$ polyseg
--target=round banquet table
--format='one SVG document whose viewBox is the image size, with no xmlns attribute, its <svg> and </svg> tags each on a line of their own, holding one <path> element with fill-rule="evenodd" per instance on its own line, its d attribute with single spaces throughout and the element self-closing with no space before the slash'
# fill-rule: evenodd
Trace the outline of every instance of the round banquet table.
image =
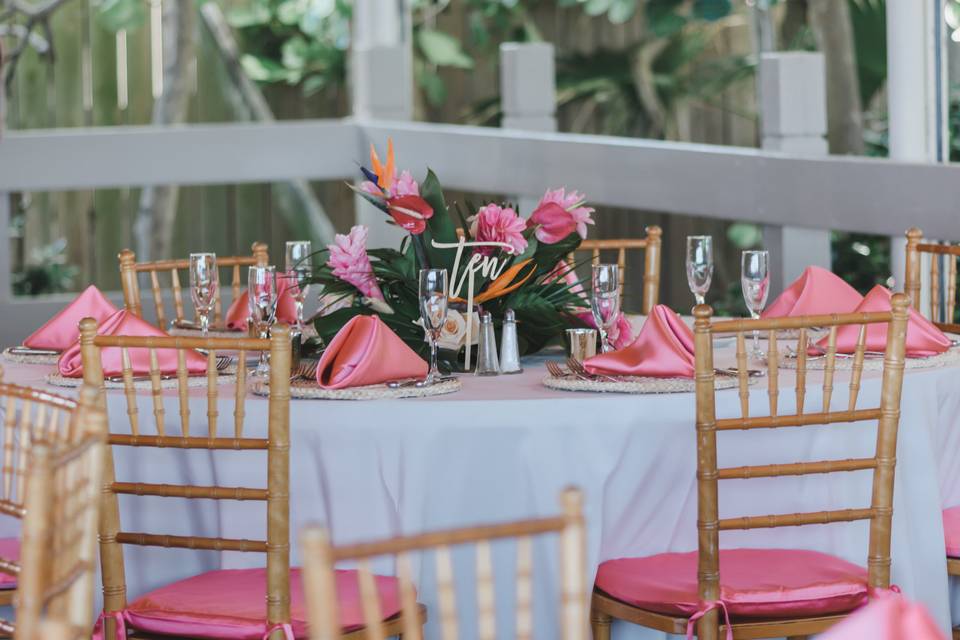
<svg viewBox="0 0 960 640">
<path fill-rule="evenodd" d="M 556 514 L 560 490 L 571 484 L 582 488 L 585 498 L 589 580 L 603 559 L 696 549 L 695 402 L 693 393 L 637 395 L 560 392 L 543 387 L 543 358 L 532 358 L 520 375 L 492 377 L 462 376 L 463 390 L 455 394 L 419 399 L 372 401 L 291 401 L 291 499 L 292 563 L 301 561 L 296 533 L 307 523 L 326 523 L 337 544 L 454 526 Z M 947 632 L 950 614 L 940 507 L 960 503 L 960 359 L 947 367 L 907 370 L 903 391 L 892 539 L 893 581 L 910 597 L 924 603 Z M 720 490 L 720 517 L 869 506 L 869 471 L 819 476 L 723 481 Z M 874 423 L 720 433 L 717 445 L 721 466 L 872 456 L 875 443 Z M 122 497 L 120 510 L 125 531 L 263 539 L 266 523 L 262 503 Z M 117 452 L 117 480 L 265 487 L 265 453 L 120 448 Z M 263 566 L 263 555 L 125 547 L 128 596 L 210 569 Z M 723 547 L 792 547 L 825 551 L 866 566 L 867 522 L 723 533 Z M 554 617 L 558 566 L 556 541 L 547 539 L 535 547 L 535 637 L 559 638 Z M 494 545 L 499 637 L 512 637 L 514 555 L 510 543 Z M 472 549 L 455 549 L 462 638 L 475 637 Z M 41 387 L 51 366 L 4 364 L 7 381 Z M 266 437 L 266 398 L 248 397 L 245 436 Z M 124 395 L 118 390 L 107 392 L 112 430 L 129 433 Z M 191 389 L 192 432 L 206 432 L 206 389 Z M 432 563 L 426 559 L 420 567 L 420 600 L 437 612 Z M 865 371 L 858 407 L 878 406 L 880 371 Z M 740 415 L 737 390 L 718 392 L 718 417 Z M 792 373 L 781 369 L 780 412 L 794 410 Z M 751 413 L 760 415 L 768 409 L 765 377 L 750 390 Z M 222 386 L 220 432 L 232 430 L 231 388 Z M 807 404 L 809 411 L 821 406 L 820 373 L 809 374 Z M 832 406 L 846 407 L 848 372 L 838 372 Z M 622 625 L 615 629 L 616 638 L 664 638 L 661 634 Z M 168 391 L 167 433 L 179 433 L 175 391 Z M 149 392 L 138 394 L 142 430 L 153 424 Z M 434 619 L 427 637 L 438 637 Z"/>
</svg>

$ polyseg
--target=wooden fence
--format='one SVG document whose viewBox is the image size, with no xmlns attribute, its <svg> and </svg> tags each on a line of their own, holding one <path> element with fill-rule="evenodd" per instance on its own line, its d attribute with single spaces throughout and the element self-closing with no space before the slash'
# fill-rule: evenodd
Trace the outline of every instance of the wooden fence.
<svg viewBox="0 0 960 640">
<path fill-rule="evenodd" d="M 137 30 L 115 34 L 99 25 L 93 0 L 75 0 L 65 4 L 52 21 L 56 57 L 52 63 L 30 50 L 21 60 L 8 105 L 7 128 L 22 129 L 149 124 L 159 55 L 149 20 Z M 132 244 L 131 228 L 137 211 L 139 189 L 131 188 L 20 194 L 14 199 L 12 269 L 17 273 L 45 245 L 66 238 L 66 262 L 79 267 L 76 286 L 92 281 L 106 289 L 119 288 L 115 254 Z M 190 186 L 181 188 L 174 244 L 177 256 L 202 248 L 228 254 L 245 250 L 254 239 L 267 242 L 278 256 L 282 242 L 292 235 L 288 220 L 297 214 L 294 204 L 279 199 L 273 184 Z M 715 105 L 691 104 L 680 115 L 684 136 L 693 142 L 755 146 L 756 122 L 749 116 L 754 99 L 752 83 L 745 82 L 727 91 Z M 559 9 L 543 4 L 536 9 L 545 38 L 554 42 L 559 52 L 588 52 L 633 41 L 643 34 L 642 14 L 624 25 L 612 25 L 604 18 L 587 18 L 579 8 Z M 243 119 L 229 98 L 229 77 L 209 35 L 200 20 L 194 86 L 188 122 L 222 122 Z M 456 123 L 469 103 L 498 94 L 497 59 L 494 54 L 473 72 L 444 71 L 451 99 L 439 109 L 417 102 L 418 118 Z M 652 213 L 636 217 L 631 210 L 610 209 L 599 212 L 596 237 L 640 235 L 645 224 L 658 223 L 665 227 L 667 242 L 674 245 L 693 228 L 723 236 L 727 224 Z M 296 87 L 272 86 L 264 90 L 278 120 L 345 116 L 347 100 L 337 91 L 305 100 Z M 347 229 L 354 218 L 352 197 L 341 183 L 314 183 L 315 190 L 337 230 Z M 716 55 L 742 51 L 750 46 L 746 25 L 733 23 L 716 40 Z M 569 110 L 558 113 L 561 128 L 597 132 L 600 119 Z M 467 33 L 467 17 L 461 3 L 455 3 L 440 17 L 442 29 L 455 33 Z M 677 289 L 677 301 L 686 299 L 681 279 L 665 290 Z M 151 11 L 158 18 L 158 3 L 172 0 L 152 0 Z M 733 266 L 720 264 L 720 279 Z M 219 0 L 227 8 L 240 0 Z M 451 196 L 462 200 L 467 195 L 454 192 Z"/>
</svg>

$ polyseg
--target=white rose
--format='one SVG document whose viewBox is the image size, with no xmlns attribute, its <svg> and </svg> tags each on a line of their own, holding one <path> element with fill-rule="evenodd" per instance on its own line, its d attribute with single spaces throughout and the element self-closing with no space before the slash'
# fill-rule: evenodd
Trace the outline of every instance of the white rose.
<svg viewBox="0 0 960 640">
<path fill-rule="evenodd" d="M 445 350 L 458 351 L 466 345 L 467 321 L 465 314 L 449 308 L 438 342 L 438 347 Z M 477 313 L 470 314 L 472 334 L 471 339 L 471 344 L 477 344 L 479 337 L 479 317 Z M 425 341 L 429 340 L 425 332 Z"/>
</svg>

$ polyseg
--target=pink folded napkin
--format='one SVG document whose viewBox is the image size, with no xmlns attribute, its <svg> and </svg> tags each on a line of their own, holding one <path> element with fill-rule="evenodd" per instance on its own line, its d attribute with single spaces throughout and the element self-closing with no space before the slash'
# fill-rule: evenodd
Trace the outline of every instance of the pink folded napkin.
<svg viewBox="0 0 960 640">
<path fill-rule="evenodd" d="M 948 640 L 923 605 L 911 602 L 898 594 L 892 593 L 873 598 L 870 603 L 818 637 L 823 640 Z"/>
<path fill-rule="evenodd" d="M 694 353 L 694 337 L 692 331 L 674 311 L 661 304 L 653 308 L 636 339 L 628 346 L 619 350 L 594 356 L 584 362 L 585 369 L 592 374 L 658 377 L 679 377 L 692 378 L 695 372 Z"/>
<path fill-rule="evenodd" d="M 939 329 L 915 310 L 910 307 L 906 341 L 906 355 L 913 357 L 926 357 L 942 353 L 950 348 L 951 342 Z M 856 308 L 854 312 L 881 312 L 890 310 L 892 293 L 881 285 L 876 285 Z M 847 325 L 837 328 L 837 353 L 854 353 L 861 325 Z M 865 347 L 867 351 L 884 352 L 886 347 L 887 324 L 872 324 L 868 326 Z M 816 345 L 826 351 L 829 337 L 824 337 Z"/>
<path fill-rule="evenodd" d="M 336 389 L 377 384 L 396 379 L 426 376 L 428 369 L 427 363 L 399 338 L 379 317 L 375 316 L 355 316 L 339 331 L 324 351 L 317 368 L 317 382 L 321 388 Z"/>
<path fill-rule="evenodd" d="M 298 288 L 295 277 L 289 277 L 285 274 L 277 274 L 277 283 L 278 299 L 276 317 L 277 322 L 294 325 L 297 321 L 296 306 L 294 295 Z M 248 292 L 246 288 L 232 303 L 227 312 L 226 319 L 226 325 L 230 329 L 246 331 L 248 318 L 250 317 L 248 297 Z"/>
<path fill-rule="evenodd" d="M 864 298 L 857 291 L 841 278 L 826 269 L 815 266 L 809 266 L 804 270 L 803 274 L 788 287 L 761 315 L 765 318 L 793 317 L 797 316 L 852 312 Z"/>
<path fill-rule="evenodd" d="M 165 332 L 146 322 L 134 314 L 126 310 L 120 310 L 101 323 L 98 328 L 98 335 L 122 336 L 168 336 Z M 59 373 L 66 377 L 78 378 L 83 375 L 80 345 L 76 343 L 63 353 L 58 362 Z M 122 375 L 122 356 L 120 347 L 107 347 L 100 350 L 104 377 L 113 377 Z M 149 349 L 143 348 L 128 348 L 133 375 L 148 375 L 150 371 L 150 360 Z M 177 370 L 178 352 L 172 349 L 159 349 L 156 353 L 161 374 L 175 374 Z M 190 374 L 202 374 L 206 372 L 206 358 L 199 353 L 191 350 L 186 352 L 187 369 Z"/>
<path fill-rule="evenodd" d="M 99 324 L 118 310 L 94 285 L 90 285 L 72 302 L 60 311 L 23 341 L 23 345 L 30 348 L 63 351 L 76 344 L 79 334 L 78 324 L 82 318 L 93 317 Z"/>
</svg>

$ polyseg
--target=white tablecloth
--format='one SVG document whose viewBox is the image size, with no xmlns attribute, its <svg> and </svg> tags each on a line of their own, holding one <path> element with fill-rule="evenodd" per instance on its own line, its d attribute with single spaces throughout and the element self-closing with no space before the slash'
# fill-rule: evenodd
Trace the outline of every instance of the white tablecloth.
<svg viewBox="0 0 960 640">
<path fill-rule="evenodd" d="M 329 524 L 338 543 L 446 527 L 555 514 L 560 490 L 574 484 L 584 489 L 590 578 L 602 559 L 696 549 L 694 394 L 612 395 L 555 392 L 539 384 L 545 372 L 538 360 L 521 375 L 486 378 L 463 376 L 463 392 L 435 398 L 369 402 L 294 400 L 291 404 L 291 531 L 315 521 Z M 924 603 L 947 631 L 950 617 L 940 507 L 960 503 L 960 367 L 907 371 L 903 395 L 893 526 L 893 579 L 907 595 Z M 871 497 L 868 472 L 824 476 L 726 481 L 721 484 L 721 517 L 867 506 Z M 719 434 L 719 459 L 722 466 L 868 456 L 873 454 L 875 426 L 867 423 Z M 134 506 L 124 498 L 121 511 L 124 530 L 250 538 L 264 536 L 263 504 L 139 498 Z M 118 479 L 264 487 L 265 465 L 252 453 L 125 449 L 118 457 Z M 130 596 L 209 568 L 263 566 L 263 555 L 180 551 L 127 547 L 127 576 Z M 866 523 L 723 533 L 722 546 L 791 547 L 821 550 L 866 565 Z M 557 566 L 555 544 L 536 549 L 538 638 L 559 637 L 551 613 Z M 501 545 L 495 549 L 497 579 L 505 588 L 498 603 L 502 637 L 511 637 L 512 549 Z M 455 556 L 464 584 L 458 604 L 467 614 L 462 637 L 472 637 L 471 555 Z M 9 381 L 40 386 L 49 367 L 4 364 Z M 248 400 L 247 436 L 266 436 L 266 399 Z M 205 389 L 192 390 L 193 433 L 206 430 Z M 878 371 L 865 374 L 859 407 L 876 406 L 879 394 Z M 112 429 L 128 431 L 123 394 L 109 393 Z M 739 415 L 738 394 L 733 390 L 718 395 L 718 416 Z M 436 612 L 431 565 L 422 567 L 421 599 Z M 781 370 L 781 413 L 793 408 L 792 375 Z M 750 394 L 757 414 L 767 409 L 764 380 Z M 169 397 L 167 432 L 179 433 L 176 397 Z M 835 388 L 834 407 L 847 406 L 846 374 Z M 232 430 L 232 406 L 222 400 L 221 430 Z M 151 424 L 150 396 L 140 395 L 141 424 Z M 823 398 L 813 383 L 807 394 L 807 408 L 818 408 Z M 633 630 L 616 637 L 658 638 L 663 635 Z M 299 563 L 298 545 L 294 538 L 292 560 Z"/>
</svg>

